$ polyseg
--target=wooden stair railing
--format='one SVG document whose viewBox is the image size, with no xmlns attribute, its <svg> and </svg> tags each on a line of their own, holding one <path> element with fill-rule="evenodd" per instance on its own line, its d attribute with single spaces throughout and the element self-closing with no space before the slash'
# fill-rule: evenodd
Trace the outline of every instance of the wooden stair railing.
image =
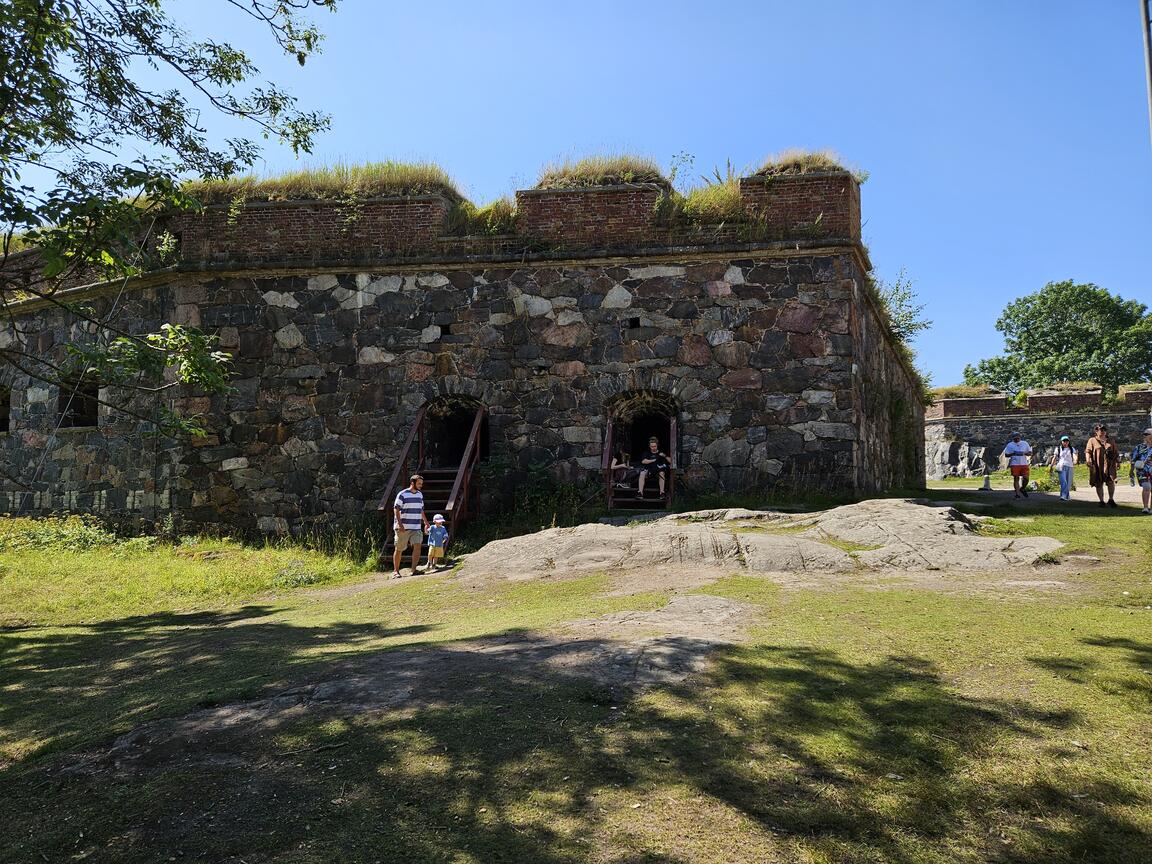
<svg viewBox="0 0 1152 864">
<path fill-rule="evenodd" d="M 602 472 L 605 479 L 607 506 L 609 510 L 613 509 L 614 501 L 615 480 L 611 466 L 614 455 L 614 428 L 613 419 L 610 414 L 607 419 L 604 445 L 602 457 Z"/>
<path fill-rule="evenodd" d="M 399 491 L 398 483 L 402 481 L 407 485 L 407 476 L 405 470 L 411 457 L 412 445 L 418 442 L 418 458 L 414 470 L 418 471 L 423 465 L 425 436 L 424 431 L 424 423 L 426 412 L 426 406 L 422 406 L 416 413 L 413 424 L 405 440 L 392 473 L 380 502 L 378 509 L 392 515 L 394 498 Z"/>
<path fill-rule="evenodd" d="M 445 511 L 446 520 L 450 526 L 449 545 L 476 511 L 474 489 L 471 483 L 474 468 L 479 458 L 480 450 L 480 442 L 486 410 L 482 407 L 477 410 L 463 454 L 456 475 Z"/>
</svg>

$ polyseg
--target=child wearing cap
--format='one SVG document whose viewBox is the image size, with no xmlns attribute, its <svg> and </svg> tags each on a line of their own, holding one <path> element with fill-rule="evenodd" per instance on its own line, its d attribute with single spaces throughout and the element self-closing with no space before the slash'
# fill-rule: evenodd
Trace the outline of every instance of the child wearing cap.
<svg viewBox="0 0 1152 864">
<path fill-rule="evenodd" d="M 1066 501 L 1070 499 L 1074 467 L 1078 460 L 1078 451 L 1072 446 L 1068 435 L 1062 435 L 1057 449 L 1052 456 L 1050 464 L 1058 473 L 1060 488 L 1060 499 Z"/>
<path fill-rule="evenodd" d="M 1130 475 L 1141 488 L 1142 502 L 1143 507 L 1142 512 L 1146 515 L 1152 515 L 1152 426 L 1143 430 L 1143 442 L 1137 445 L 1131 453 L 1130 470 Z"/>
<path fill-rule="evenodd" d="M 433 518 L 433 524 L 428 531 L 428 568 L 439 569 L 443 562 L 448 533 L 445 523 L 445 517 L 441 514 L 436 514 Z"/>
</svg>

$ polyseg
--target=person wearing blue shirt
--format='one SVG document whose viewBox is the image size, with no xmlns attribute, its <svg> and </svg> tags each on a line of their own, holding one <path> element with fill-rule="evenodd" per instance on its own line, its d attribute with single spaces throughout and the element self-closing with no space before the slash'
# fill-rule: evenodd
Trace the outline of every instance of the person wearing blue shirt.
<svg viewBox="0 0 1152 864">
<path fill-rule="evenodd" d="M 448 537 L 448 533 L 445 523 L 445 517 L 441 514 L 436 514 L 433 518 L 433 524 L 428 531 L 428 569 L 440 569 L 444 559 L 445 548 Z"/>
</svg>

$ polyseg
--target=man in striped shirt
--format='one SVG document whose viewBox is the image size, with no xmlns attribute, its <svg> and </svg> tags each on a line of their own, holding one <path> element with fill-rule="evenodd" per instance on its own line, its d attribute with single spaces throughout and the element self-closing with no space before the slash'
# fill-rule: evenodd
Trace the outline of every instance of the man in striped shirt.
<svg viewBox="0 0 1152 864">
<path fill-rule="evenodd" d="M 412 571 L 414 575 L 420 572 L 418 569 L 424 532 L 429 526 L 424 509 L 424 501 L 421 489 L 424 481 L 421 475 L 415 474 L 410 477 L 410 486 L 397 494 L 394 503 L 394 515 L 395 549 L 393 558 L 394 568 L 393 578 L 402 577 L 400 572 L 402 552 L 410 546 L 412 547 Z"/>
</svg>

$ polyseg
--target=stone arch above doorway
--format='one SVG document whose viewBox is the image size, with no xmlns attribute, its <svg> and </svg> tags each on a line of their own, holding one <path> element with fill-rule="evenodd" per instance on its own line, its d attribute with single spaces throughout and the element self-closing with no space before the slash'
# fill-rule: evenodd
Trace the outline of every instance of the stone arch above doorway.
<svg viewBox="0 0 1152 864">
<path fill-rule="evenodd" d="M 649 437 L 658 438 L 660 449 L 665 452 L 678 451 L 678 420 L 681 410 L 680 402 L 669 393 L 653 390 L 628 390 L 619 394 L 606 405 L 613 424 L 613 449 L 625 451 L 634 458 L 639 457 L 647 449 Z"/>
</svg>

